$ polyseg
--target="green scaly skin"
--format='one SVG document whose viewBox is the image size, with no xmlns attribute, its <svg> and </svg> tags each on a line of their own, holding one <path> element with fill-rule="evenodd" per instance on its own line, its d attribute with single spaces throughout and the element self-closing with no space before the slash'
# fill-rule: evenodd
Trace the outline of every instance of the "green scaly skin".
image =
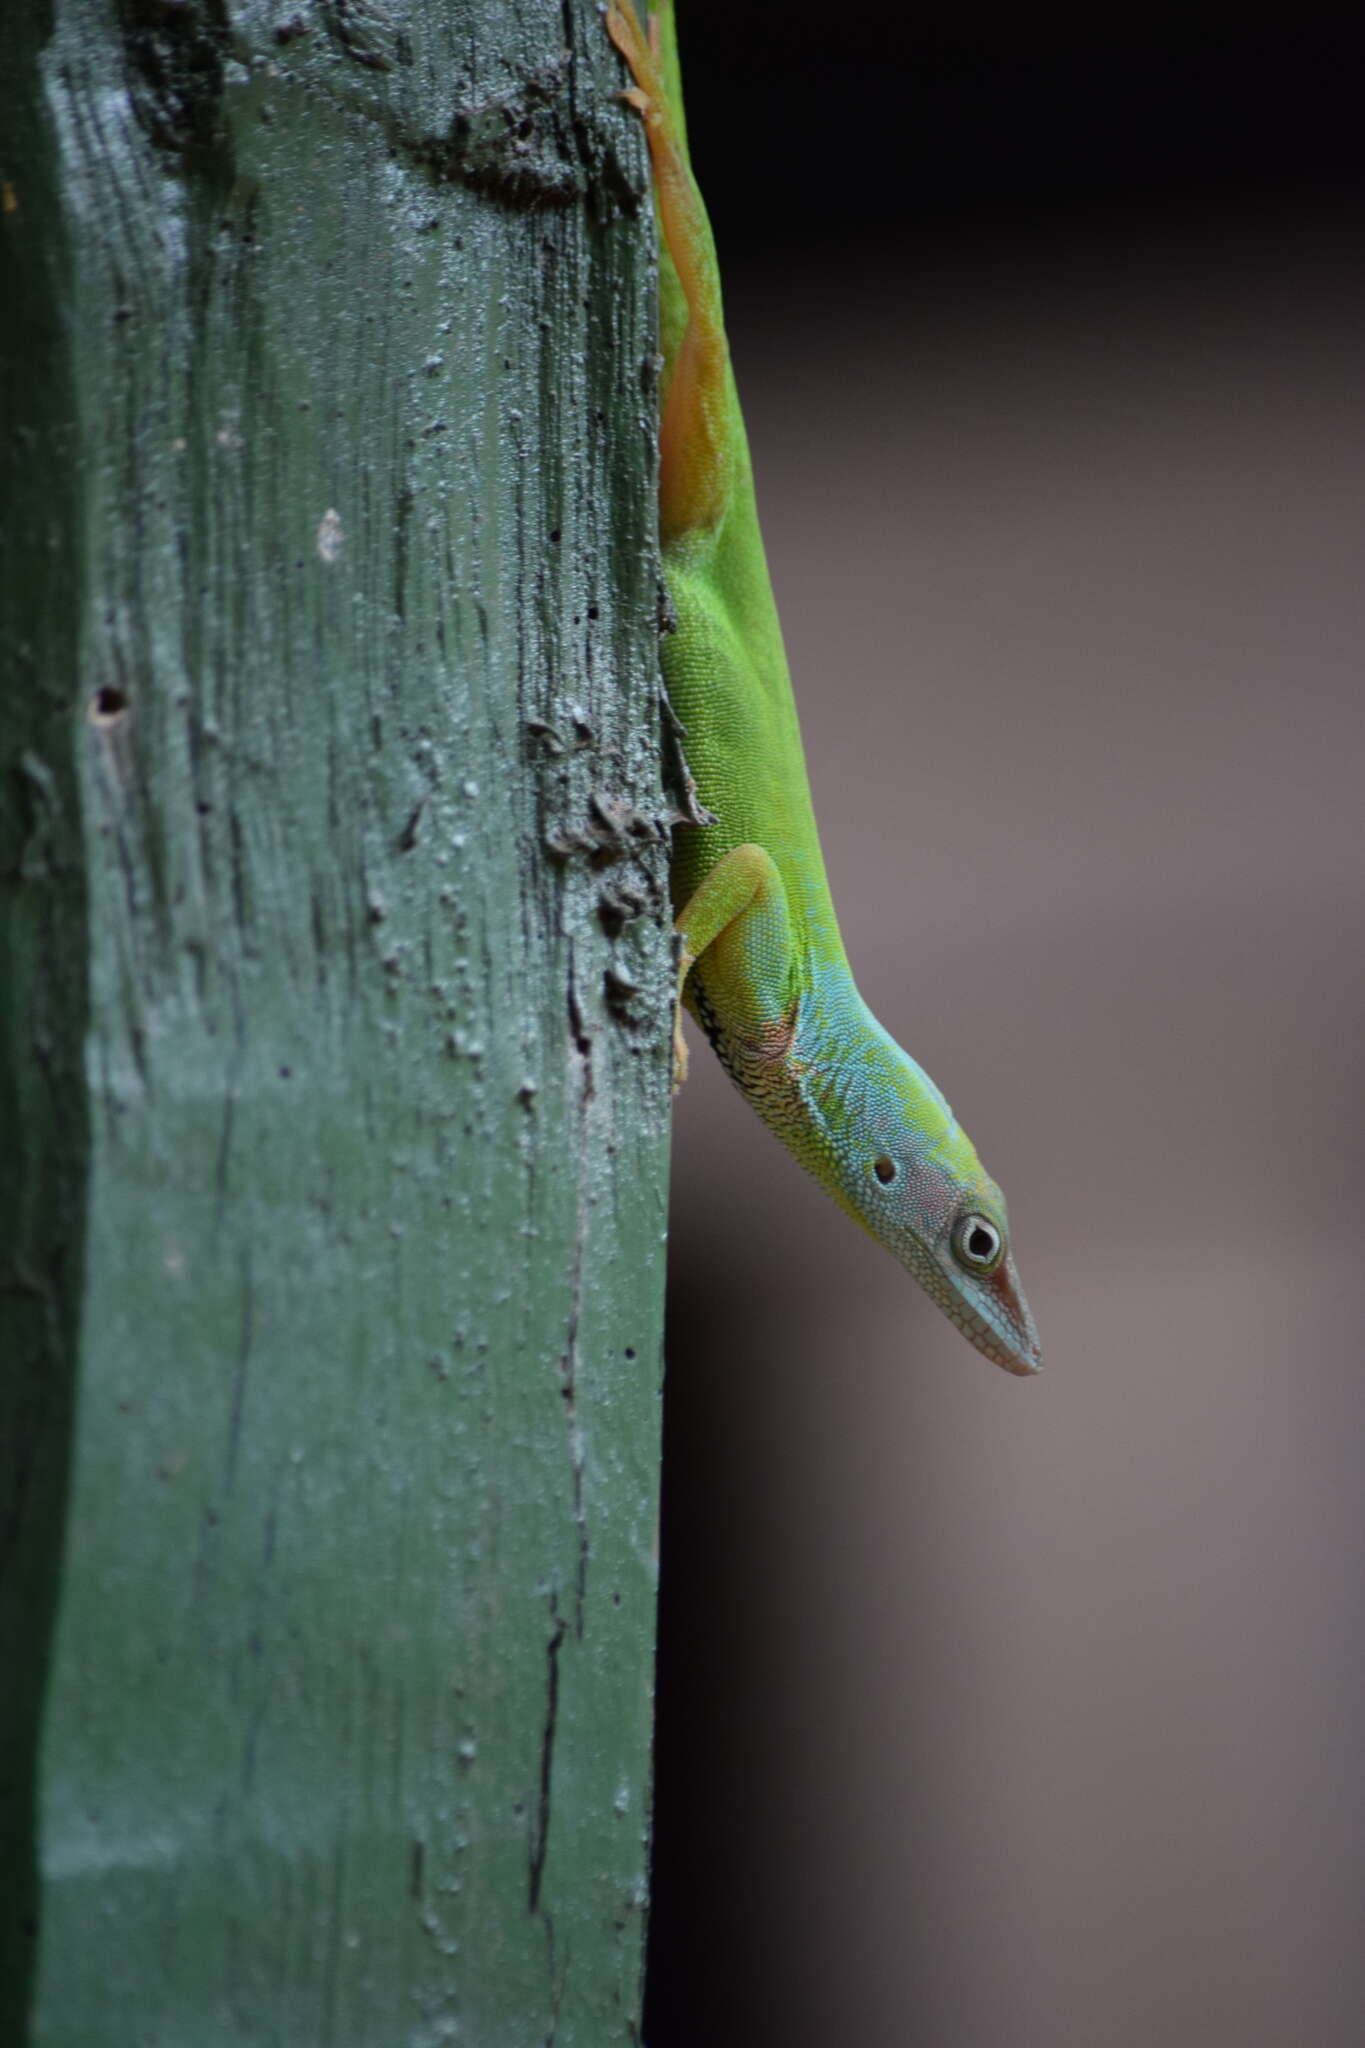
<svg viewBox="0 0 1365 2048">
<path fill-rule="evenodd" d="M 895 1255 L 982 1353 L 1015 1374 L 1032 1374 L 1041 1365 L 1037 1334 L 1013 1264 L 1004 1199 L 935 1083 L 884 1030 L 859 995 L 845 954 L 822 860 L 795 704 L 759 525 L 747 439 L 723 333 L 718 273 L 708 224 L 688 166 L 671 6 L 662 14 L 660 51 L 651 57 L 627 0 L 608 11 L 608 29 L 630 65 L 654 156 L 661 223 L 661 329 L 665 360 L 665 461 L 660 524 L 665 574 L 678 622 L 661 655 L 669 694 L 687 733 L 688 763 L 714 825 L 678 828 L 673 859 L 673 900 L 684 945 L 681 994 L 733 1079 L 769 1127 L 848 1212 Z M 712 337 L 712 353 L 686 403 L 670 412 L 668 400 L 690 321 Z M 665 180 L 669 149 L 676 153 L 671 208 Z"/>
</svg>

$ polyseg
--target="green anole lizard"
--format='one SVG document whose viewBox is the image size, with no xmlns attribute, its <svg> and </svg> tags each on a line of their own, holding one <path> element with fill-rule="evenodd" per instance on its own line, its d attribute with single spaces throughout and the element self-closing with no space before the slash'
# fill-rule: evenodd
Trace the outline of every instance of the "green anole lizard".
<svg viewBox="0 0 1365 2048">
<path fill-rule="evenodd" d="M 1012 1261 L 1005 1202 L 933 1080 L 889 1036 L 859 996 L 846 956 L 826 879 L 782 638 L 759 526 L 750 460 L 724 329 L 719 275 L 709 221 L 689 165 L 670 3 L 643 34 L 632 0 L 610 0 L 605 23 L 635 82 L 622 96 L 644 118 L 660 226 L 660 321 L 665 370 L 660 446 L 660 540 L 666 583 L 678 622 L 661 655 L 668 691 L 687 734 L 688 763 L 701 799 L 718 822 L 677 828 L 671 885 L 680 939 L 679 998 L 703 1027 L 728 1072 L 765 1122 L 850 1214 L 893 1253 L 981 1352 L 1016 1375 L 1039 1370 L 1039 1340 Z"/>
</svg>

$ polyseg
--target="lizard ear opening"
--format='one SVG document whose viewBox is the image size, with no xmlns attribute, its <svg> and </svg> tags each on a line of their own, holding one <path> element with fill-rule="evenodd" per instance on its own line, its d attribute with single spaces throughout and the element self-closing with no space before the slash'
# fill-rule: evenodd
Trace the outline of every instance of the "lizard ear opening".
<svg viewBox="0 0 1365 2048">
<path fill-rule="evenodd" d="M 882 1154 L 877 1156 L 873 1162 L 873 1171 L 881 1185 L 888 1185 L 895 1179 L 897 1172 L 896 1162 L 887 1154 Z"/>
</svg>

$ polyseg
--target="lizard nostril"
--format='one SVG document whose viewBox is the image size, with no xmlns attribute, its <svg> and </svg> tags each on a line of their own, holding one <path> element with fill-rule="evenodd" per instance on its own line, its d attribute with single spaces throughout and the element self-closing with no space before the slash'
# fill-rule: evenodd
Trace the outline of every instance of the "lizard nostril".
<svg viewBox="0 0 1365 2048">
<path fill-rule="evenodd" d="M 895 1180 L 897 1170 L 895 1162 L 889 1155 L 881 1154 L 873 1161 L 873 1170 L 877 1178 L 884 1186 Z"/>
</svg>

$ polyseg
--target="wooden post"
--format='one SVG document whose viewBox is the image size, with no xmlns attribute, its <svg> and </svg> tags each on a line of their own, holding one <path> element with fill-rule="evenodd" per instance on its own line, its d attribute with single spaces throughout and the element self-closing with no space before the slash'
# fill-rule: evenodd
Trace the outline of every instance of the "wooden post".
<svg viewBox="0 0 1365 2048">
<path fill-rule="evenodd" d="M 643 147 L 593 1 L 56 0 L 18 13 L 7 49 L 0 220 L 6 262 L 3 691 L 0 695 L 0 1688 L 1 2038 L 54 2047 L 602 2043 L 637 2040 L 647 1847 L 668 1101 L 667 813 L 658 766 L 652 275 Z"/>
</svg>

